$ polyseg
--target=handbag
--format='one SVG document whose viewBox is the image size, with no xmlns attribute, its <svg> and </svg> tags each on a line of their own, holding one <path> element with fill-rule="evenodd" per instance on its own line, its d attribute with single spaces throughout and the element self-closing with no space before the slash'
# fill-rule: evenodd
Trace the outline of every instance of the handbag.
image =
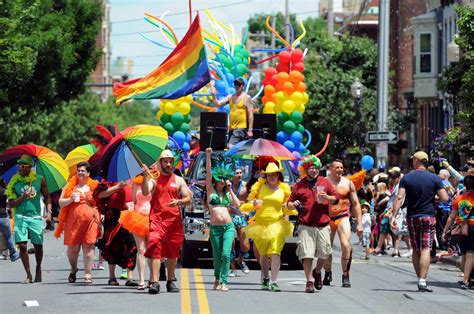
<svg viewBox="0 0 474 314">
<path fill-rule="evenodd" d="M 468 233 L 468 224 L 467 219 L 456 225 L 452 228 L 451 233 L 451 240 L 455 242 L 461 242 L 467 239 Z"/>
</svg>

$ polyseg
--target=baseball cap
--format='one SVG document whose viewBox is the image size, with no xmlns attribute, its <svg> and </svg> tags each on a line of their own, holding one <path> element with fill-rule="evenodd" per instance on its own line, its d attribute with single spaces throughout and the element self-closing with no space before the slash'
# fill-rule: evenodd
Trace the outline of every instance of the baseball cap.
<svg viewBox="0 0 474 314">
<path fill-rule="evenodd" d="M 428 157 L 427 153 L 426 153 L 423 151 L 417 151 L 416 153 L 412 155 L 411 159 L 416 158 L 417 160 L 424 161 L 429 161 L 429 157 Z"/>
</svg>

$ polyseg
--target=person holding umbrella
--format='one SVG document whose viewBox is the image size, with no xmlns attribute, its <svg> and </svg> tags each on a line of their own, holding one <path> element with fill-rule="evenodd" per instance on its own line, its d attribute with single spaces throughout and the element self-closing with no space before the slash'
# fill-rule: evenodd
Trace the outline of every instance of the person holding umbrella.
<svg viewBox="0 0 474 314">
<path fill-rule="evenodd" d="M 145 257 L 151 259 L 151 277 L 150 286 L 148 292 L 151 294 L 158 294 L 160 290 L 160 286 L 158 282 L 161 263 L 161 259 L 167 257 L 168 279 L 166 286 L 168 292 L 176 293 L 180 291 L 173 282 L 177 260 L 184 238 L 180 206 L 190 204 L 192 196 L 183 178 L 173 174 L 175 158 L 173 154 L 170 150 L 163 150 L 157 161 L 158 170 L 160 171 L 160 176 L 156 179 L 151 178 L 149 169 L 144 164 L 142 167 L 144 177 L 142 185 L 142 192 L 144 196 L 152 194 L 150 216 L 149 238 Z"/>
<path fill-rule="evenodd" d="M 262 280 L 261 289 L 279 293 L 281 290 L 277 282 L 280 265 L 280 255 L 285 243 L 286 237 L 290 237 L 293 232 L 293 225 L 285 217 L 285 215 L 298 215 L 296 210 L 291 211 L 286 208 L 291 192 L 289 185 L 284 183 L 283 170 L 277 163 L 270 162 L 263 173 L 264 177 L 259 179 L 252 187 L 248 199 L 249 203 L 242 204 L 240 210 L 250 212 L 256 209 L 255 220 L 246 227 L 244 229 L 245 234 L 254 241 L 260 256 L 260 260 Z M 270 262 L 271 260 L 271 279 L 269 275 Z"/>
<path fill-rule="evenodd" d="M 14 231 L 15 243 L 19 245 L 21 258 L 27 277 L 21 282 L 27 284 L 33 282 L 27 249 L 28 237 L 30 237 L 35 249 L 36 267 L 36 272 L 34 282 L 42 282 L 41 266 L 43 257 L 43 231 L 40 194 L 42 194 L 46 202 L 47 210 L 45 214 L 47 223 L 51 221 L 52 204 L 45 178 L 32 170 L 34 164 L 32 156 L 26 155 L 22 155 L 17 161 L 18 167 L 18 173 L 13 176 L 7 187 L 6 193 L 9 206 L 16 209 L 14 216 Z"/>
</svg>

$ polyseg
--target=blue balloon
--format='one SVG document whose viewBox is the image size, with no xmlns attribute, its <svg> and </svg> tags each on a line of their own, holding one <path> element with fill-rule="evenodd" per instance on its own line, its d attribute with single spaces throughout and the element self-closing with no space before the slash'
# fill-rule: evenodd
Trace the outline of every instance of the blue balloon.
<svg viewBox="0 0 474 314">
<path fill-rule="evenodd" d="M 173 134 L 173 138 L 181 148 L 182 147 L 185 142 L 186 136 L 183 132 L 179 131 L 178 131 Z"/>
<path fill-rule="evenodd" d="M 299 148 L 299 144 L 302 142 L 303 136 L 300 132 L 296 131 L 295 131 L 291 134 L 290 139 L 293 142 L 297 148 L 298 146 Z"/>
<path fill-rule="evenodd" d="M 374 160 L 372 156 L 368 155 L 364 155 L 361 160 L 361 165 L 364 170 L 368 171 L 372 169 L 374 165 Z"/>
<path fill-rule="evenodd" d="M 297 152 L 303 153 L 304 150 L 305 152 L 306 147 L 305 149 L 305 145 L 304 145 L 301 143 L 300 143 L 297 150 L 299 151 Z"/>
<path fill-rule="evenodd" d="M 236 91 L 234 87 L 230 87 L 229 90 L 229 94 L 235 94 Z"/>
<path fill-rule="evenodd" d="M 286 141 L 285 141 L 283 145 L 290 151 L 293 151 L 295 149 L 295 145 L 292 141 L 288 140 Z"/>
<path fill-rule="evenodd" d="M 226 73 L 226 77 L 227 81 L 229 84 L 229 85 L 233 86 L 235 84 L 233 84 L 235 79 L 234 75 L 231 73 Z"/>
<path fill-rule="evenodd" d="M 190 146 L 186 141 L 182 146 L 183 150 L 186 152 L 188 152 L 190 150 Z"/>
<path fill-rule="evenodd" d="M 280 130 L 277 134 L 277 140 L 279 143 L 283 143 L 289 139 L 286 133 L 287 132 L 281 131 Z"/>
<path fill-rule="evenodd" d="M 219 80 L 215 81 L 215 87 L 218 93 L 225 93 L 226 91 L 227 84 L 222 80 Z"/>
<path fill-rule="evenodd" d="M 171 149 L 175 149 L 177 148 L 175 142 L 173 140 L 169 140 L 168 143 L 168 144 Z"/>
<path fill-rule="evenodd" d="M 185 142 L 189 143 L 191 140 L 191 135 L 192 134 L 188 133 L 187 132 Z"/>
</svg>

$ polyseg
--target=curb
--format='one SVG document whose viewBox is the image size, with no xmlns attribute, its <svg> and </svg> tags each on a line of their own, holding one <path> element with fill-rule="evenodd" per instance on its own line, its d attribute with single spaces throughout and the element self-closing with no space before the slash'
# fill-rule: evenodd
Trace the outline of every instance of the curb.
<svg viewBox="0 0 474 314">
<path fill-rule="evenodd" d="M 447 264 L 458 267 L 459 269 L 461 266 L 461 257 L 459 256 L 440 256 L 438 259 L 438 261 L 444 264 Z"/>
</svg>

